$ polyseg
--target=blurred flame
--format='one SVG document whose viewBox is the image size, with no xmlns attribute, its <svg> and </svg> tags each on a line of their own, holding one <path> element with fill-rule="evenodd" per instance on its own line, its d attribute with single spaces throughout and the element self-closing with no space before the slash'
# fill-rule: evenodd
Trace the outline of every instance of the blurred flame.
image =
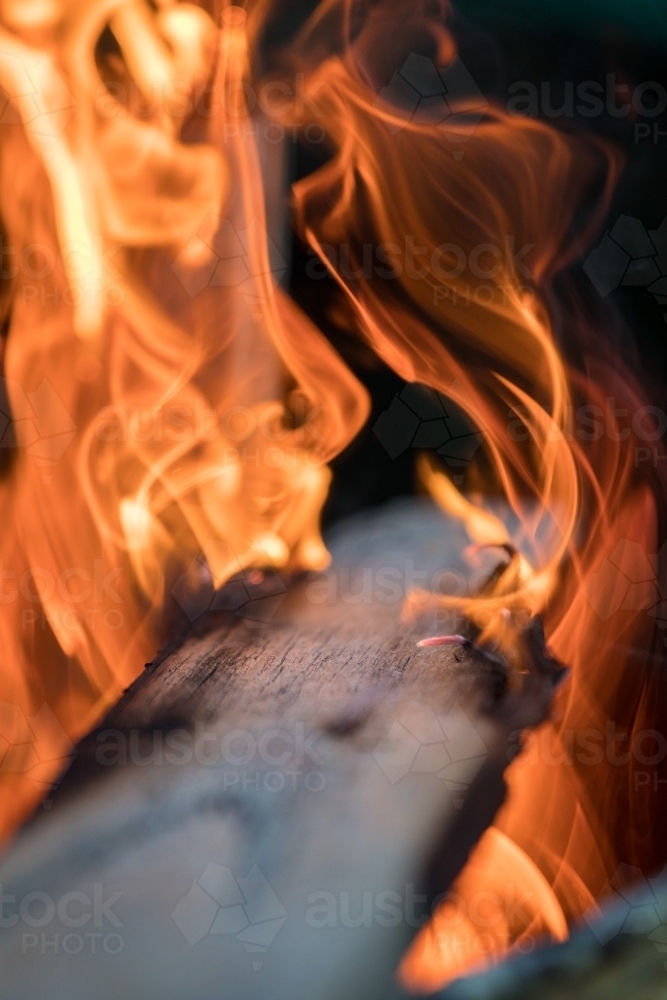
<svg viewBox="0 0 667 1000">
<path fill-rule="evenodd" d="M 440 903 L 431 921 L 418 935 L 400 967 L 401 980 L 408 989 L 420 993 L 435 993 L 442 985 L 444 967 L 450 977 L 482 969 L 495 956 L 520 947 L 522 941 L 544 937 L 563 942 L 568 936 L 567 922 L 557 897 L 543 873 L 515 843 L 496 828 L 491 827 L 482 837 L 453 888 Z"/>
<path fill-rule="evenodd" d="M 464 103 L 439 123 L 401 111 L 374 95 L 409 54 L 415 37 L 431 54 L 432 65 L 448 65 L 456 48 L 446 28 L 446 5 L 395 2 L 354 19 L 345 5 L 327 4 L 302 31 L 298 56 L 308 66 L 311 52 L 330 54 L 324 62 L 311 61 L 320 110 L 326 117 L 334 156 L 295 187 L 299 231 L 337 282 L 346 303 L 346 320 L 405 381 L 422 383 L 453 399 L 483 434 L 487 461 L 514 517 L 512 530 L 482 505 L 465 498 L 444 475 L 423 459 L 419 468 L 426 486 L 443 510 L 463 521 L 475 547 L 499 547 L 499 567 L 483 593 L 456 598 L 430 596 L 440 607 L 460 610 L 479 628 L 479 641 L 498 647 L 515 670 L 522 672 L 522 630 L 534 614 L 542 616 L 550 649 L 572 672 L 557 694 L 551 720 L 524 740 L 525 750 L 508 769 L 509 797 L 497 820 L 453 890 L 481 888 L 509 863 L 518 881 L 550 887 L 537 893 L 539 932 L 561 940 L 569 923 L 591 908 L 621 861 L 651 871 L 665 864 L 665 850 L 656 831 L 657 797 L 635 781 L 637 759 L 572 752 L 572 739 L 606 739 L 609 725 L 621 725 L 630 735 L 654 728 L 667 706 L 655 624 L 637 602 L 612 614 L 604 611 L 605 566 L 624 540 L 645 554 L 659 551 L 664 473 L 639 474 L 633 460 L 638 438 L 618 417 L 639 411 L 646 399 L 613 351 L 607 335 L 586 317 L 571 286 L 561 281 L 562 303 L 553 290 L 553 279 L 579 257 L 604 217 L 622 163 L 613 148 L 594 136 L 570 136 L 538 121 L 514 117 L 493 106 L 472 121 Z M 492 961 L 531 940 L 534 932 L 508 918 L 483 955 L 461 956 L 457 934 L 438 947 L 436 913 L 432 927 L 419 936 L 400 969 L 405 983 L 418 992 L 436 989 L 471 965 Z M 390 281 L 373 280 L 364 273 L 363 249 L 370 236 L 401 260 Z M 608 417 L 603 433 L 582 435 L 572 421 L 576 407 L 595 408 Z M 569 366 L 559 345 L 563 330 L 581 358 L 578 368 Z M 495 248 L 493 268 L 480 277 L 476 252 Z M 336 268 L 327 247 L 350 247 L 346 270 Z M 573 237 L 572 220 L 583 205 L 587 220 Z M 529 275 L 514 252 L 530 248 Z M 406 609 L 424 608 L 424 594 L 415 594 Z M 328 41 L 339 31 L 339 50 Z"/>
<path fill-rule="evenodd" d="M 322 569 L 330 559 L 319 533 L 319 515 L 331 477 L 326 463 L 357 433 L 368 413 L 366 393 L 323 336 L 279 287 L 270 259 L 261 171 L 249 113 L 236 106 L 231 130 L 223 91 L 241 91 L 250 71 L 245 10 L 226 6 L 218 29 L 203 10 L 189 4 L 68 0 L 30 7 L 5 0 L 0 6 L 0 81 L 14 102 L 18 118 L 5 137 L 3 163 L 22 167 L 3 171 L 2 217 L 18 254 L 37 245 L 63 263 L 39 279 L 17 274 L 4 365 L 12 411 L 18 416 L 45 379 L 71 422 L 68 443 L 51 461 L 48 473 L 26 454 L 28 421 L 15 421 L 19 450 L 0 490 L 5 529 L 0 552 L 3 574 L 1 631 L 5 652 L 3 698 L 29 719 L 46 703 L 60 722 L 59 734 L 37 732 L 32 749 L 42 772 L 62 767 L 62 745 L 84 733 L 134 678 L 165 635 L 162 610 L 179 575 L 200 586 L 201 554 L 216 588 L 241 571 L 270 566 L 290 570 Z M 2 772 L 1 834 L 11 830 L 45 788 L 31 765 Z M 108 88 L 94 49 L 104 29 L 114 37 L 111 68 L 153 102 L 141 119 L 124 107 L 121 88 Z M 185 143 L 180 98 L 205 93 L 216 113 L 195 120 Z M 53 416 L 46 414 L 41 432 L 51 441 Z"/>
</svg>

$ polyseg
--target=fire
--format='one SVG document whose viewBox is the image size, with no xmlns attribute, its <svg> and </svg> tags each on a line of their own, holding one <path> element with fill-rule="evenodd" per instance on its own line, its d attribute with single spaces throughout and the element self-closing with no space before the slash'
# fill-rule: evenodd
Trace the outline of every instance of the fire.
<svg viewBox="0 0 667 1000">
<path fill-rule="evenodd" d="M 566 940 L 568 933 L 566 919 L 557 897 L 541 870 L 513 841 L 495 827 L 491 827 L 482 837 L 456 885 L 436 911 L 432 920 L 417 938 L 401 965 L 401 979 L 406 986 L 416 992 L 435 992 L 442 986 L 445 969 L 448 978 L 479 970 L 497 955 L 506 954 L 513 944 L 539 936 L 548 936 L 557 941 Z"/>
<path fill-rule="evenodd" d="M 5 528 L 0 555 L 3 571 L 4 698 L 25 721 L 48 703 L 58 724 L 29 743 L 10 731 L 3 735 L 25 748 L 25 760 L 3 775 L 2 832 L 10 832 L 56 775 L 72 741 L 85 732 L 136 676 L 164 636 L 162 609 L 177 576 L 187 573 L 198 587 L 202 555 L 216 587 L 243 570 L 273 566 L 291 570 L 320 569 L 329 561 L 318 526 L 330 478 L 327 463 L 358 432 L 369 410 L 365 392 L 322 335 L 280 288 L 272 270 L 258 150 L 233 120 L 238 139 L 226 139 L 229 113 L 220 93 L 242 87 L 250 72 L 245 10 L 226 7 L 218 27 L 198 6 L 116 1 L 29 4 L 3 3 L 0 78 L 16 109 L 16 122 L 5 137 L 7 160 L 22 167 L 4 175 L 2 216 L 17 254 L 35 254 L 30 279 L 23 269 L 15 279 L 4 371 L 13 414 L 47 381 L 76 428 L 73 442 L 45 469 L 27 454 L 29 424 L 16 421 L 18 451 L 0 490 Z M 182 141 L 184 96 L 226 109 L 195 121 L 187 142 Z M 131 82 L 148 109 L 139 119 L 125 104 Z M 61 266 L 43 268 L 44 256 Z M 205 286 L 195 299 L 187 291 Z"/>
<path fill-rule="evenodd" d="M 646 401 L 605 340 L 576 304 L 560 303 L 553 291 L 554 278 L 579 255 L 603 218 L 622 163 L 612 148 L 593 137 L 571 137 L 535 121 L 514 118 L 492 107 L 481 122 L 464 104 L 437 124 L 403 113 L 374 95 L 387 78 L 385 24 L 380 15 L 367 18 L 348 35 L 344 52 L 313 68 L 336 152 L 326 166 L 296 185 L 296 202 L 301 231 L 339 283 L 352 324 L 384 360 L 406 380 L 424 383 L 456 401 L 482 432 L 489 461 L 518 527 L 511 530 L 480 503 L 470 503 L 441 473 L 422 462 L 422 479 L 442 509 L 464 521 L 475 547 L 500 547 L 498 562 L 507 564 L 484 593 L 453 600 L 436 595 L 431 600 L 461 610 L 479 628 L 479 641 L 497 647 L 520 677 L 522 667 L 521 630 L 534 614 L 543 618 L 551 651 L 572 669 L 556 700 L 551 722 L 527 739 L 525 751 L 508 770 L 509 799 L 453 889 L 454 898 L 470 899 L 500 878 L 537 899 L 535 921 L 516 921 L 497 904 L 494 936 L 481 952 L 460 947 L 468 929 L 481 936 L 465 914 L 450 921 L 450 896 L 407 954 L 399 972 L 405 984 L 417 992 L 431 992 L 466 969 L 532 944 L 542 935 L 562 940 L 568 923 L 590 910 L 621 861 L 656 870 L 665 860 L 657 835 L 648 835 L 646 816 L 656 800 L 632 784 L 637 761 L 597 748 L 600 754 L 570 753 L 571 735 L 605 740 L 612 719 L 632 735 L 653 730 L 666 699 L 658 674 L 656 626 L 634 603 L 623 613 L 604 615 L 605 565 L 621 545 L 641 554 L 658 551 L 658 500 L 665 486 L 637 475 L 633 467 L 634 441 L 618 414 L 637 413 Z M 348 278 L 332 266 L 326 248 L 344 243 L 352 247 L 348 271 L 362 273 L 362 250 L 370 232 L 383 246 L 397 249 L 409 232 L 411 253 L 389 282 Z M 432 65 L 448 65 L 455 47 L 441 19 L 397 3 L 408 39 L 416 19 L 423 33 L 431 32 Z M 608 413 L 606 434 L 581 436 L 573 425 L 573 412 L 581 407 Z M 578 369 L 568 364 L 559 342 L 563 328 L 584 357 Z M 516 255 L 499 253 L 499 247 L 532 247 L 531 275 L 522 274 Z M 570 224 L 581 203 L 588 204 L 588 222 L 573 238 Z M 302 32 L 302 53 L 318 47 L 320 24 Z M 496 289 L 492 297 L 470 294 L 482 285 Z M 595 186 L 599 198 L 591 211 L 590 192 Z M 488 262 L 480 272 L 479 255 L 484 250 Z"/>
<path fill-rule="evenodd" d="M 328 561 L 318 522 L 331 477 L 326 464 L 358 433 L 370 410 L 365 391 L 324 337 L 280 285 L 267 219 L 265 184 L 250 108 L 223 96 L 243 93 L 258 72 L 254 51 L 272 14 L 268 3 L 217 4 L 215 20 L 202 7 L 170 0 L 0 0 L 0 80 L 16 116 L 4 135 L 1 214 L 11 243 L 26 265 L 13 278 L 4 369 L 19 447 L 0 487 L 4 529 L 0 552 L 4 686 L 20 762 L 2 775 L 2 833 L 11 832 L 62 766 L 71 746 L 135 678 L 166 632 L 166 596 L 183 573 L 198 587 L 203 563 L 216 588 L 244 569 L 322 569 Z M 585 442 L 573 426 L 574 407 L 605 406 L 610 395 L 628 409 L 642 407 L 643 397 L 574 298 L 555 296 L 554 279 L 576 259 L 601 224 L 621 166 L 615 150 L 591 137 L 575 137 L 461 97 L 440 114 L 405 114 L 386 97 L 386 84 L 417 47 L 434 71 L 456 65 L 447 4 L 384 0 L 377 4 L 323 0 L 281 57 L 281 72 L 300 72 L 315 100 L 282 116 L 298 133 L 325 124 L 330 159 L 293 188 L 296 230 L 339 285 L 338 321 L 359 334 L 403 379 L 435 388 L 461 406 L 484 436 L 486 463 L 514 518 L 511 527 L 479 502 L 463 495 L 438 468 L 422 461 L 421 477 L 439 506 L 465 523 L 475 554 L 493 547 L 503 565 L 485 592 L 451 602 L 479 628 L 479 642 L 497 647 L 520 679 L 522 628 L 536 614 L 544 619 L 550 649 L 572 669 L 547 726 L 527 739 L 525 753 L 508 769 L 509 802 L 474 853 L 453 891 L 402 963 L 401 977 L 413 990 L 428 990 L 541 934 L 561 940 L 571 921 L 593 905 L 620 860 L 652 867 L 665 859 L 659 842 L 639 833 L 648 797 L 630 793 L 633 762 L 587 770 L 567 755 L 568 733 L 601 728 L 617 718 L 636 731 L 658 715 L 663 697 L 655 670 L 653 623 L 634 609 L 602 620 L 595 612 L 606 586 L 603 566 L 621 544 L 649 554 L 659 550 L 658 484 L 640 480 L 615 415 L 614 432 Z M 520 919 L 496 903 L 484 949 L 455 948 L 475 924 L 455 903 L 497 889 L 501 871 L 530 902 Z M 370 278 L 362 266 L 369 239 L 389 253 L 387 279 Z M 56 721 L 30 743 L 19 732 L 47 703 Z M 47 382 L 70 423 L 60 429 L 54 406 L 33 414 Z M 329 250 L 339 245 L 349 249 L 349 268 L 339 269 Z M 560 756 L 557 766 L 542 753 L 545 733 Z M 589 213 L 575 238 L 572 223 L 582 205 Z M 582 360 L 575 366 L 565 357 L 575 344 Z"/>
</svg>

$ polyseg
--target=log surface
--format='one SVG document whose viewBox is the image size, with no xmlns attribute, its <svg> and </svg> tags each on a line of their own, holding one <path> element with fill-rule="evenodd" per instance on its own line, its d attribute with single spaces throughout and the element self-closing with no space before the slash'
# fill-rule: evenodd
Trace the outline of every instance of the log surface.
<svg viewBox="0 0 667 1000">
<path fill-rule="evenodd" d="M 455 582 L 465 570 L 460 558 L 467 539 L 426 500 L 405 500 L 354 517 L 328 539 L 335 559 L 330 573 L 285 587 L 277 578 L 249 582 L 195 619 L 182 641 L 148 667 L 100 727 L 83 741 L 53 800 L 19 835 L 0 870 L 10 921 L 0 932 L 4 996 L 9 1000 L 71 999 L 210 1000 L 222 998 L 383 998 L 395 995 L 394 972 L 404 949 L 427 917 L 433 896 L 446 890 L 503 799 L 509 731 L 535 714 L 528 694 L 509 693 L 489 665 L 456 647 L 417 648 L 417 639 L 453 626 L 430 611 L 408 625 L 401 620 L 401 605 L 412 584 L 428 587 L 444 568 Z"/>
</svg>

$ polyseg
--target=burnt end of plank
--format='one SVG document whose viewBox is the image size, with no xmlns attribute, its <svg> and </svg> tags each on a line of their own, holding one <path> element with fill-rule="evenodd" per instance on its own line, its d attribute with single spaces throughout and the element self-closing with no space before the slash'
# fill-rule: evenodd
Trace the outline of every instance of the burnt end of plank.
<svg viewBox="0 0 667 1000">
<path fill-rule="evenodd" d="M 395 995 L 394 975 L 400 956 L 429 914 L 432 900 L 449 886 L 502 801 L 511 732 L 544 716 L 555 681 L 553 672 L 534 670 L 519 691 L 499 682 L 498 669 L 472 651 L 454 647 L 417 648 L 417 640 L 447 628 L 433 609 L 407 624 L 400 617 L 406 590 L 446 568 L 458 571 L 466 537 L 427 501 L 402 501 L 352 519 L 330 538 L 335 563 L 329 573 L 292 582 L 263 624 L 223 607 L 196 621 L 181 642 L 144 672 L 95 732 L 83 740 L 47 811 L 38 814 L 18 837 L 0 869 L 3 891 L 19 902 L 37 891 L 55 903 L 55 916 L 43 930 L 21 919 L 0 934 L 6 1000 L 82 997 L 193 1000 L 228 998 L 383 998 Z"/>
</svg>

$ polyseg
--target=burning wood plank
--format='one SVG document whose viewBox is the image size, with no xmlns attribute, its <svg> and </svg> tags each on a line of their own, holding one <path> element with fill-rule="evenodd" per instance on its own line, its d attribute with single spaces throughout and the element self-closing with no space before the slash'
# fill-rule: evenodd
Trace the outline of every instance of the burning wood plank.
<svg viewBox="0 0 667 1000">
<path fill-rule="evenodd" d="M 293 185 L 294 229 L 336 291 L 326 322 L 357 334 L 400 377 L 453 400 L 474 422 L 485 450 L 479 478 L 506 497 L 499 519 L 437 470 L 424 480 L 441 506 L 467 524 L 476 556 L 489 545 L 508 558 L 484 587 L 450 594 L 414 588 L 408 602 L 417 611 L 464 612 L 473 627 L 458 653 L 444 645 L 416 648 L 416 625 L 398 625 L 398 612 L 326 600 L 314 615 L 303 589 L 288 596 L 261 641 L 227 625 L 153 667 L 108 721 L 143 746 L 134 711 L 151 732 L 170 714 L 189 726 L 236 727 L 257 748 L 276 725 L 306 723 L 331 752 L 320 800 L 310 787 L 282 795 L 274 817 L 267 787 L 240 799 L 207 771 L 173 762 L 182 737 L 160 730 L 172 756 L 158 775 L 136 762 L 68 806 L 62 790 L 48 837 L 62 825 L 63 851 L 94 851 L 99 822 L 109 823 L 116 841 L 102 835 L 104 865 L 119 864 L 129 885 L 132 861 L 113 851 L 124 842 L 140 857 L 153 910 L 177 875 L 168 843 L 194 843 L 205 866 L 168 915 L 195 947 L 190 915 L 202 904 L 221 937 L 233 933 L 253 951 L 301 897 L 330 879 L 334 899 L 369 872 L 371 900 L 384 882 L 418 877 L 430 852 L 438 886 L 447 886 L 498 801 L 490 789 L 481 820 L 457 835 L 455 793 L 482 788 L 458 742 L 467 731 L 446 683 L 428 665 L 469 659 L 494 710 L 469 691 L 462 711 L 490 755 L 478 773 L 499 777 L 507 730 L 542 718 L 561 668 L 545 647 L 540 618 L 555 656 L 573 668 L 551 728 L 557 741 L 620 713 L 633 729 L 654 724 L 667 700 L 654 642 L 662 609 L 658 562 L 664 482 L 633 467 L 629 428 L 587 442 L 573 434 L 572 410 L 613 399 L 639 411 L 646 401 L 574 298 L 561 315 L 553 278 L 579 255 L 610 203 L 621 160 L 606 143 L 511 114 L 457 87 L 469 76 L 457 56 L 448 3 L 385 0 L 350 10 L 345 0 L 318 5 L 277 59 L 278 73 L 299 75 L 316 98 L 282 116 L 303 139 L 315 125 L 326 135 L 328 161 Z M 369 395 L 324 335 L 282 286 L 267 226 L 266 192 L 248 99 L 232 110 L 224 98 L 263 78 L 262 39 L 271 4 L 220 5 L 217 25 L 201 8 L 168 0 L 1 0 L 0 73 L 11 117 L 0 157 L 0 214 L 22 261 L 40 248 L 50 266 L 15 271 L 4 368 L 18 454 L 0 486 L 2 577 L 17 586 L 1 598 L 9 763 L 1 772 L 4 834 L 16 826 L 63 764 L 78 739 L 116 702 L 172 627 L 175 602 L 187 617 L 203 596 L 271 608 L 277 597 L 266 574 L 318 571 L 329 565 L 318 522 L 330 480 L 328 463 L 353 440 L 369 415 Z M 659 831 L 642 832 L 650 792 L 632 788 L 633 762 L 585 773 L 544 763 L 532 745 L 531 765 L 511 768 L 512 795 L 494 836 L 483 841 L 464 875 L 486 882 L 499 860 L 514 859 L 545 891 L 541 920 L 557 938 L 590 906 L 626 852 L 654 867 L 665 854 Z M 443 982 L 458 958 L 434 956 L 427 931 L 403 963 L 404 980 L 416 987 Z M 633 597 L 610 613 L 609 572 L 629 554 Z M 401 265 L 368 275 L 364 254 L 369 243 L 406 250 Z M 297 986 L 301 934 L 285 931 L 285 989 Z M 440 774 L 439 793 L 403 781 L 392 746 L 411 756 L 407 774 Z M 140 919 L 141 900 L 132 915 L 135 944 L 155 956 L 156 924 Z M 386 986 L 407 934 L 397 926 L 378 976 Z M 348 962 L 343 945 L 320 960 L 350 969 L 365 953 L 357 937 Z M 183 982 L 176 947 L 164 961 L 165 990 Z M 364 848 L 354 866 L 341 843 L 347 824 Z M 287 782 L 290 773 L 272 759 L 257 779 Z M 39 825 L 14 857 L 43 848 Z M 126 953 L 126 984 L 140 980 L 140 961 Z M 113 94 L 118 82 L 134 85 L 138 106 Z M 212 857 L 218 813 L 225 830 L 223 855 Z M 259 884 L 271 906 L 257 919 L 253 901 Z M 500 953 L 521 938 L 509 933 L 491 949 Z M 648 650 L 638 671 L 626 651 Z M 370 682 L 376 676 L 390 688 L 381 698 Z M 536 252 L 531 271 L 522 257 L 526 247 Z M 369 953 L 382 961 L 379 932 Z M 171 98 L 182 87 L 187 113 Z"/>
<path fill-rule="evenodd" d="M 418 640 L 444 623 L 430 612 L 408 625 L 399 620 L 404 588 L 456 566 L 460 532 L 452 522 L 446 547 L 432 548 L 431 537 L 447 523 L 429 503 L 407 502 L 352 522 L 333 539 L 334 564 L 327 575 L 305 580 L 288 591 L 256 581 L 235 613 L 212 610 L 177 648 L 150 666 L 99 728 L 78 747 L 75 763 L 54 797 L 53 806 L 21 835 L 2 866 L 3 892 L 17 899 L 84 899 L 98 891 L 115 901 L 99 927 L 93 920 L 81 930 L 100 933 L 98 952 L 67 955 L 79 933 L 64 920 L 57 955 L 41 955 L 41 935 L 22 919 L 2 935 L 4 995 L 13 1000 L 26 990 L 58 1000 L 76 990 L 102 999 L 109 989 L 140 1000 L 211 996 L 387 997 L 404 948 L 430 913 L 436 897 L 445 892 L 502 800 L 510 731 L 537 720 L 553 688 L 553 679 L 543 674 L 522 691 L 511 691 L 496 665 L 466 649 L 418 647 Z"/>
</svg>

